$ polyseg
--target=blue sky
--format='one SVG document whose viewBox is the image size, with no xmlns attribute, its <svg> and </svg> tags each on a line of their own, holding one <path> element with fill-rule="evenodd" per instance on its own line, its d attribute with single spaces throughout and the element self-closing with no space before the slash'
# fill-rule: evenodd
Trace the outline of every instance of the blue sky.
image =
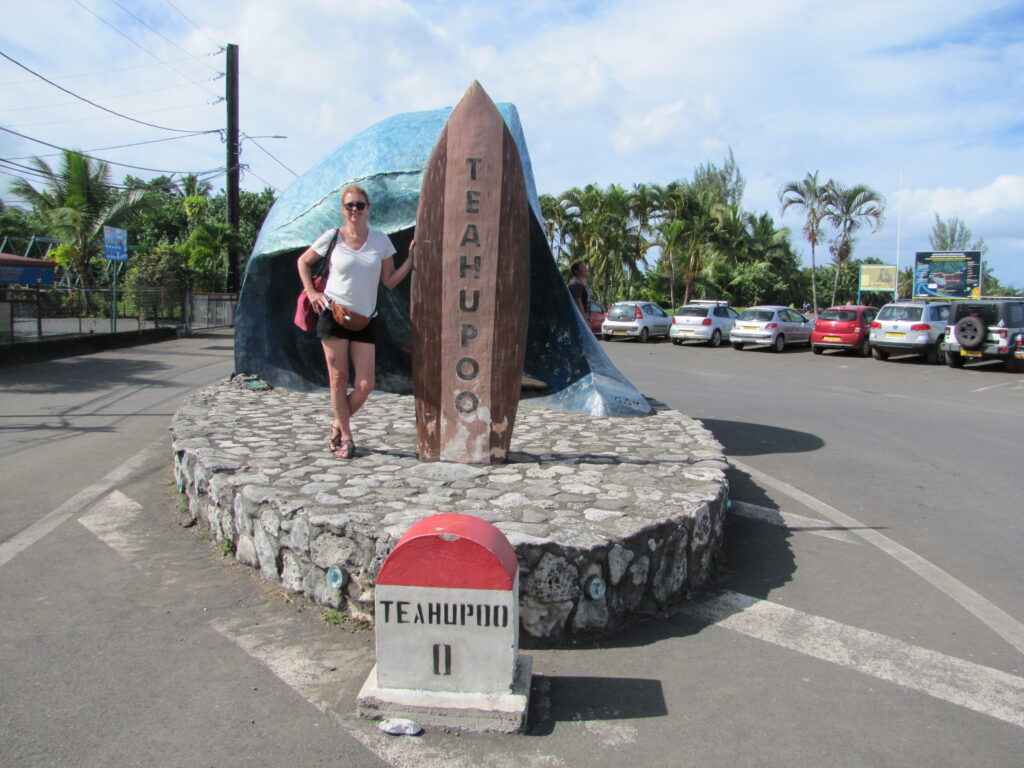
<svg viewBox="0 0 1024 768">
<path fill-rule="evenodd" d="M 452 105 L 476 78 L 496 101 L 513 101 L 521 115 L 540 192 L 555 193 L 588 183 L 628 185 L 688 178 L 701 162 L 721 163 L 730 147 L 747 181 L 745 207 L 778 216 L 778 187 L 813 170 L 847 184 L 864 183 L 884 194 L 888 213 L 882 230 L 859 237 L 854 255 L 909 265 L 915 250 L 926 250 L 934 216 L 960 216 L 989 247 L 988 262 L 1002 281 L 1024 287 L 1024 4 L 978 0 L 969 4 L 944 0 L 831 4 L 803 0 L 694 2 L 660 1 L 465 3 L 430 1 L 243 0 L 214 3 L 183 0 L 37 0 L 6 8 L 1 51 L 65 87 L 119 112 L 167 127 L 209 129 L 223 127 L 222 80 L 210 81 L 225 59 L 204 55 L 226 41 L 240 45 L 242 129 L 251 136 L 286 135 L 288 139 L 260 139 L 243 143 L 244 186 L 255 190 L 268 182 L 279 189 L 365 127 L 394 113 Z M 106 115 L 42 83 L 6 60 L 0 60 L 0 125 L 55 144 L 89 149 L 174 136 Z M 216 134 L 96 153 L 119 162 L 170 170 L 210 170 L 224 165 L 224 147 Z M 12 158 L 49 151 L 40 145 L 3 133 L 0 157 Z M 795 248 L 806 255 L 798 214 L 789 213 L 780 222 L 793 228 Z"/>
</svg>

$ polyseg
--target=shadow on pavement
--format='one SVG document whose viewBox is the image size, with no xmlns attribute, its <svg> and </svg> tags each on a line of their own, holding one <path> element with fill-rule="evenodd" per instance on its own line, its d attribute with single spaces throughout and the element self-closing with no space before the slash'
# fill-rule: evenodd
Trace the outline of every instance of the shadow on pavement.
<svg viewBox="0 0 1024 768">
<path fill-rule="evenodd" d="M 534 676 L 527 735 L 544 736 L 552 734 L 556 722 L 615 720 L 662 717 L 668 714 L 661 681 L 655 679 L 576 676 L 539 676 Z"/>
<path fill-rule="evenodd" d="M 112 387 L 130 384 L 138 384 L 152 387 L 166 385 L 157 374 L 172 369 L 170 365 L 154 360 L 130 359 L 119 359 L 113 362 L 108 359 L 88 356 L 47 361 L 43 363 L 19 365 L 0 369 L 0 385 L 8 392 L 16 391 L 27 394 L 69 394 L 108 390 Z"/>
<path fill-rule="evenodd" d="M 723 420 L 696 416 L 724 447 L 727 456 L 751 456 L 778 453 L 797 453 L 818 450 L 824 446 L 824 441 L 819 437 L 809 433 L 761 424 Z"/>
</svg>

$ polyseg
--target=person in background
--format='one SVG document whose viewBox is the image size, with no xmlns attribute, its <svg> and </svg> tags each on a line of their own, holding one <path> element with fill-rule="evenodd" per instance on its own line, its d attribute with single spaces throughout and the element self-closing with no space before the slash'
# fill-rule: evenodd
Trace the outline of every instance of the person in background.
<svg viewBox="0 0 1024 768">
<path fill-rule="evenodd" d="M 396 269 L 392 258 L 396 250 L 387 234 L 368 227 L 370 204 L 366 191 L 359 186 L 349 186 L 343 193 L 341 203 L 344 226 L 338 229 L 338 237 L 332 253 L 326 253 L 335 230 L 329 228 L 298 258 L 298 273 L 311 303 L 319 312 L 317 335 L 321 340 L 329 373 L 330 401 L 334 417 L 328 443 L 329 450 L 339 458 L 352 459 L 356 449 L 350 423 L 351 416 L 365 403 L 374 386 L 376 306 L 379 283 L 393 290 L 412 270 L 415 240 L 410 244 L 408 258 Z M 369 324 L 357 332 L 336 323 L 330 307 L 333 302 L 371 318 Z M 311 267 L 324 256 L 331 259 L 327 283 L 323 293 L 316 292 Z M 354 368 L 353 389 L 348 393 L 350 357 Z"/>
<path fill-rule="evenodd" d="M 568 288 L 574 303 L 584 319 L 587 320 L 589 316 L 588 308 L 590 304 L 590 295 L 586 282 L 589 275 L 589 267 L 583 260 L 576 260 L 570 266 L 571 278 L 568 283 Z"/>
</svg>

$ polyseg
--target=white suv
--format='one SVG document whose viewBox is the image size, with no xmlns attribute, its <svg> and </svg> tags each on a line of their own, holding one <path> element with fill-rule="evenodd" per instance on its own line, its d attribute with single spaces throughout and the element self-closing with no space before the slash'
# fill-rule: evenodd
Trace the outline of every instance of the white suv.
<svg viewBox="0 0 1024 768">
<path fill-rule="evenodd" d="M 945 357 L 941 346 L 951 307 L 950 303 L 932 303 L 910 300 L 893 302 L 883 306 L 871 324 L 869 343 L 872 353 L 876 360 L 887 360 L 890 354 L 915 354 L 924 356 L 929 362 L 938 364 L 944 361 Z"/>
</svg>

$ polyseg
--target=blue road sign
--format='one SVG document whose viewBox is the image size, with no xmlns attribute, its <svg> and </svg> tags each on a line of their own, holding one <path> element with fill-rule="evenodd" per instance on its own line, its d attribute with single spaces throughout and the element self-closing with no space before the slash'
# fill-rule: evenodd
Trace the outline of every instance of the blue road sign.
<svg viewBox="0 0 1024 768">
<path fill-rule="evenodd" d="M 128 257 L 127 252 L 127 230 L 106 226 L 103 227 L 104 237 L 104 256 L 107 260 L 116 261 L 127 261 Z"/>
</svg>

